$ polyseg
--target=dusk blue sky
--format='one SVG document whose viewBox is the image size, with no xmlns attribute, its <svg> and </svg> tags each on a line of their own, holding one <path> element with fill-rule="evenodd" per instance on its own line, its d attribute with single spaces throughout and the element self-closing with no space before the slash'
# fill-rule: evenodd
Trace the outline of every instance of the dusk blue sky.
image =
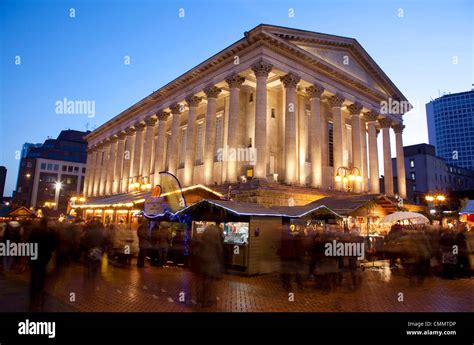
<svg viewBox="0 0 474 345">
<path fill-rule="evenodd" d="M 0 165 L 6 165 L 8 172 L 5 195 L 10 195 L 15 188 L 19 162 L 14 156 L 25 142 L 43 142 L 48 136 L 56 137 L 63 128 L 82 130 L 100 125 L 152 92 L 242 37 L 244 32 L 262 23 L 278 25 L 356 38 L 415 107 L 405 118 L 404 145 L 428 141 L 424 104 L 441 93 L 468 91 L 473 81 L 473 6 L 471 0 L 421 1 L 315 1 L 257 1 L 203 0 L 195 1 L 4 1 L 0 3 L 1 72 L 0 77 Z M 75 100 L 95 100 L 97 113 L 93 119 L 84 115 L 56 115 L 55 102 L 64 98 Z M 21 65 L 15 65 L 15 56 L 21 56 Z M 184 8 L 185 17 L 179 18 L 179 8 Z M 70 18 L 70 7 L 75 9 L 76 17 Z M 130 65 L 124 64 L 124 56 L 130 56 Z M 289 9 L 294 9 L 294 18 L 288 17 Z M 398 17 L 399 9 L 403 9 L 404 17 Z M 458 56 L 458 64 L 453 64 L 453 56 Z"/>
</svg>

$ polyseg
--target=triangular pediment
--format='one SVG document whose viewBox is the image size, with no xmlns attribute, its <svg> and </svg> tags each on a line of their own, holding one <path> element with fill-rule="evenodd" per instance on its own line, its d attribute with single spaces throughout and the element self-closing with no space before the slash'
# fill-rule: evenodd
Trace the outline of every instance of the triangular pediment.
<svg viewBox="0 0 474 345">
<path fill-rule="evenodd" d="M 348 49 L 335 47 L 330 47 L 313 44 L 303 43 L 295 41 L 290 41 L 290 42 L 337 68 L 347 73 L 370 87 L 375 88 L 380 92 L 384 92 L 383 87 L 377 82 L 374 79 L 363 65 Z"/>
<path fill-rule="evenodd" d="M 351 38 L 315 32 L 262 24 L 260 27 L 263 31 L 281 41 L 295 48 L 308 54 L 317 60 L 329 66 L 332 70 L 340 72 L 361 84 L 389 97 L 405 98 L 389 78 L 364 49 L 355 39 Z"/>
</svg>

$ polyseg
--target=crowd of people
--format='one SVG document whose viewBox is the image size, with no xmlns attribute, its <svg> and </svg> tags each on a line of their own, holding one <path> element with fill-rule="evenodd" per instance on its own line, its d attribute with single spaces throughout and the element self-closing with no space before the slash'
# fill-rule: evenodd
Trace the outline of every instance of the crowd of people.
<svg viewBox="0 0 474 345">
<path fill-rule="evenodd" d="M 23 273 L 30 269 L 30 309 L 34 311 L 43 310 L 45 281 L 48 272 L 59 277 L 70 263 L 82 264 L 84 268 L 84 281 L 87 287 L 94 287 L 104 262 L 120 266 L 130 266 L 133 257 L 137 257 L 137 267 L 142 270 L 148 261 L 151 266 L 164 267 L 171 264 L 189 267 L 195 276 L 197 302 L 204 307 L 211 306 L 216 300 L 218 282 L 223 278 L 225 257 L 223 229 L 218 225 L 208 225 L 203 231 L 187 239 L 184 228 L 165 221 L 155 222 L 140 217 L 134 231 L 129 224 L 104 224 L 98 219 L 63 221 L 42 219 L 22 222 L 15 220 L 0 224 L 0 241 L 18 243 L 26 242 L 38 244 L 39 251 L 37 260 L 14 256 L 4 256 L 1 265 L 4 274 Z M 357 289 L 362 282 L 363 260 L 370 254 L 373 259 L 388 260 L 391 269 L 402 268 L 412 284 L 421 284 L 426 276 L 433 274 L 449 279 L 469 276 L 472 272 L 471 258 L 474 244 L 474 231 L 470 231 L 461 223 L 442 228 L 427 226 L 409 227 L 396 223 L 379 243 L 378 247 L 374 246 L 372 238 L 360 234 L 357 226 L 332 224 L 303 226 L 284 224 L 281 234 L 281 241 L 277 251 L 281 264 L 280 276 L 283 287 L 292 292 L 295 283 L 298 288 L 303 289 L 307 280 L 314 281 L 315 288 L 328 292 L 347 283 L 351 289 Z M 339 252 L 334 250 L 328 252 L 328 248 L 337 244 L 347 250 Z"/>
</svg>

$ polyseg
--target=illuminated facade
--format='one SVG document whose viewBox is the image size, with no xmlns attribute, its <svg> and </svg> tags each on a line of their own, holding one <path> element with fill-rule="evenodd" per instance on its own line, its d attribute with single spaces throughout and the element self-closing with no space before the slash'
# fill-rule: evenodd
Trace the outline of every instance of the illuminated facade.
<svg viewBox="0 0 474 345">
<path fill-rule="evenodd" d="M 383 110 L 383 102 L 409 102 L 359 44 L 355 39 L 267 25 L 260 25 L 245 34 L 243 38 L 143 99 L 98 128 L 87 136 L 88 148 L 87 165 L 84 190 L 86 197 L 90 198 L 144 191 L 159 183 L 159 171 L 168 171 L 176 175 L 184 186 L 200 184 L 210 186 L 243 181 L 251 169 L 251 179 L 275 181 L 285 184 L 316 188 L 321 191 L 346 191 L 349 183 L 352 191 L 358 193 L 379 193 L 379 163 L 384 167 L 386 195 L 394 196 L 393 177 L 390 149 L 390 129 L 395 130 L 398 177 L 405 174 L 402 137 L 403 125 L 402 112 Z M 340 167 L 354 168 L 359 177 L 340 178 Z M 383 156 L 380 163 L 377 148 L 377 134 L 380 129 L 383 136 Z M 400 178 L 399 196 L 406 197 L 405 178 Z"/>
</svg>

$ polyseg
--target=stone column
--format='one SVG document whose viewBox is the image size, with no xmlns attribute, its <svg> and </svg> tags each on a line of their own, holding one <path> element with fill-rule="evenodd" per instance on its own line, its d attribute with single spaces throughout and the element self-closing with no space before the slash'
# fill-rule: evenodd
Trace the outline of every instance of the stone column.
<svg viewBox="0 0 474 345">
<path fill-rule="evenodd" d="M 144 136 L 144 130 L 146 125 L 140 122 L 134 125 L 136 132 L 134 149 L 132 161 L 132 167 L 131 176 L 134 182 L 138 181 L 141 174 L 140 168 L 141 166 L 143 148 Z"/>
<path fill-rule="evenodd" d="M 341 107 L 344 101 L 344 99 L 341 95 L 337 94 L 328 98 L 329 105 L 330 105 L 333 118 L 333 152 L 334 162 L 333 166 L 334 170 L 333 175 L 336 176 L 338 168 L 343 166 L 343 151 L 344 140 L 343 135 L 345 135 L 345 125 L 342 111 Z M 343 190 L 343 182 L 338 182 L 334 181 L 334 185 L 336 190 Z"/>
<path fill-rule="evenodd" d="M 210 86 L 203 89 L 207 97 L 207 108 L 205 120 L 205 136 L 204 159 L 204 183 L 208 185 L 213 182 L 214 158 L 215 147 L 216 127 L 216 110 L 217 96 L 221 93 L 221 89 L 214 86 Z"/>
<path fill-rule="evenodd" d="M 117 151 L 118 139 L 116 135 L 113 135 L 110 139 L 110 150 L 108 162 L 107 167 L 107 173 L 105 189 L 105 194 L 107 195 L 111 195 L 113 190 L 114 174 L 114 170 L 116 165 L 117 155 Z"/>
<path fill-rule="evenodd" d="M 106 183 L 106 181 L 108 173 L 108 165 L 110 153 L 110 139 L 106 139 L 104 142 L 102 164 L 100 172 L 100 177 L 99 194 L 97 194 L 101 196 L 105 195 Z"/>
<path fill-rule="evenodd" d="M 354 103 L 350 105 L 349 104 L 348 109 L 351 115 L 352 132 L 352 166 L 358 168 L 362 178 L 362 149 L 361 126 L 361 114 L 362 106 L 358 103 Z M 355 181 L 353 183 L 355 192 L 359 194 L 362 190 L 361 182 Z"/>
<path fill-rule="evenodd" d="M 132 155 L 132 151 L 134 147 L 135 137 L 135 128 L 131 127 L 126 130 L 127 139 L 126 140 L 124 153 L 124 157 L 122 175 L 122 184 L 121 193 L 127 193 L 131 190 L 130 187 L 131 161 Z"/>
<path fill-rule="evenodd" d="M 177 174 L 178 164 L 179 164 L 178 155 L 180 142 L 179 143 L 180 117 L 183 106 L 177 103 L 170 106 L 171 112 L 173 117 L 172 122 L 171 134 L 170 147 L 168 151 L 169 159 L 168 164 L 168 168 L 169 172 L 175 175 Z"/>
<path fill-rule="evenodd" d="M 271 64 L 263 60 L 260 60 L 251 67 L 256 77 L 255 114 L 255 136 L 256 162 L 254 174 L 254 178 L 266 179 L 267 171 L 268 148 L 267 143 L 267 79 L 269 74 L 273 67 Z"/>
<path fill-rule="evenodd" d="M 94 196 L 98 196 L 99 194 L 100 189 L 101 171 L 103 156 L 103 144 L 102 142 L 97 145 L 97 150 L 96 163 L 94 169 L 94 180 L 93 191 L 92 195 Z"/>
<path fill-rule="evenodd" d="M 96 151 L 91 147 L 87 149 L 86 174 L 85 176 L 84 187 L 84 196 L 88 198 L 91 194 L 92 196 L 92 191 L 94 172 L 96 155 Z"/>
<path fill-rule="evenodd" d="M 166 122 L 170 116 L 169 112 L 162 111 L 157 114 L 158 121 L 158 129 L 157 140 L 155 150 L 155 157 L 154 180 L 154 184 L 155 186 L 160 184 L 160 177 L 159 172 L 164 171 L 165 167 L 165 159 L 167 140 Z M 179 118 L 179 115 L 173 115 Z M 179 119 L 178 121 L 177 121 L 179 126 Z M 173 144 L 171 142 L 170 146 Z M 174 122 L 174 116 L 173 119 Z"/>
<path fill-rule="evenodd" d="M 362 191 L 364 192 L 368 192 L 368 173 L 367 142 L 367 138 L 366 123 L 364 117 L 365 116 L 362 116 L 361 123 L 361 132 L 360 137 L 361 135 L 362 151 L 362 161 L 361 165 L 362 183 Z"/>
<path fill-rule="evenodd" d="M 401 198 L 405 199 L 407 198 L 406 185 L 406 177 L 405 162 L 402 136 L 403 130 L 405 126 L 401 124 L 394 124 L 392 127 L 395 133 L 396 149 L 397 176 L 398 194 Z"/>
<path fill-rule="evenodd" d="M 376 194 L 380 193 L 379 168 L 378 151 L 377 136 L 378 132 L 376 127 L 378 115 L 374 113 L 369 111 L 369 112 L 364 113 L 364 118 L 367 122 L 368 134 L 369 167 L 370 189 L 370 194 Z"/>
<path fill-rule="evenodd" d="M 123 130 L 117 134 L 118 141 L 117 144 L 117 153 L 115 163 L 114 175 L 113 188 L 113 194 L 117 194 L 121 192 L 121 184 L 122 172 L 122 168 L 124 164 L 125 139 L 127 134 Z"/>
<path fill-rule="evenodd" d="M 298 163 L 296 157 L 297 157 L 296 132 L 296 86 L 300 80 L 299 76 L 292 72 L 280 78 L 285 88 L 286 101 L 285 108 L 285 183 L 292 184 L 297 182 L 297 173 Z"/>
<path fill-rule="evenodd" d="M 151 170 L 152 172 L 151 165 L 152 158 L 151 155 L 152 149 L 154 142 L 154 128 L 157 121 L 156 117 L 149 117 L 145 119 L 145 126 L 146 124 L 145 130 L 143 148 L 143 154 L 141 174 L 144 178 L 146 182 L 151 184 L 154 182 L 150 180 Z"/>
<path fill-rule="evenodd" d="M 384 179 L 385 195 L 390 196 L 394 196 L 393 177 L 391 155 L 390 133 L 390 129 L 392 122 L 389 118 L 384 118 L 379 120 L 379 123 L 382 129 L 383 141 L 383 148 L 384 170 Z"/>
<path fill-rule="evenodd" d="M 237 149 L 239 137 L 238 133 L 239 111 L 239 97 L 240 89 L 242 84 L 245 80 L 245 78 L 240 76 L 241 75 L 233 74 L 225 79 L 229 87 L 230 96 L 229 103 L 228 137 L 227 144 L 230 149 Z M 238 174 L 237 169 L 238 166 L 236 160 L 228 160 L 226 165 L 227 167 L 227 175 L 226 180 L 232 183 L 237 181 Z M 225 165 L 225 162 L 221 163 Z"/>
<path fill-rule="evenodd" d="M 196 128 L 196 124 L 197 108 L 202 99 L 202 97 L 192 95 L 185 98 L 189 108 L 186 135 L 186 148 L 184 170 L 184 178 L 183 180 L 184 186 L 188 186 L 192 185 L 193 181 L 194 170 L 195 162 L 195 146 Z"/>
<path fill-rule="evenodd" d="M 321 96 L 324 91 L 323 87 L 317 84 L 315 84 L 305 89 L 310 98 L 311 114 L 309 124 L 310 128 L 309 132 L 311 133 L 310 141 L 311 163 L 311 185 L 315 188 L 322 188 L 322 151 L 323 147 L 322 142 L 323 138 L 322 131 L 323 129 L 321 116 L 320 105 Z"/>
</svg>

